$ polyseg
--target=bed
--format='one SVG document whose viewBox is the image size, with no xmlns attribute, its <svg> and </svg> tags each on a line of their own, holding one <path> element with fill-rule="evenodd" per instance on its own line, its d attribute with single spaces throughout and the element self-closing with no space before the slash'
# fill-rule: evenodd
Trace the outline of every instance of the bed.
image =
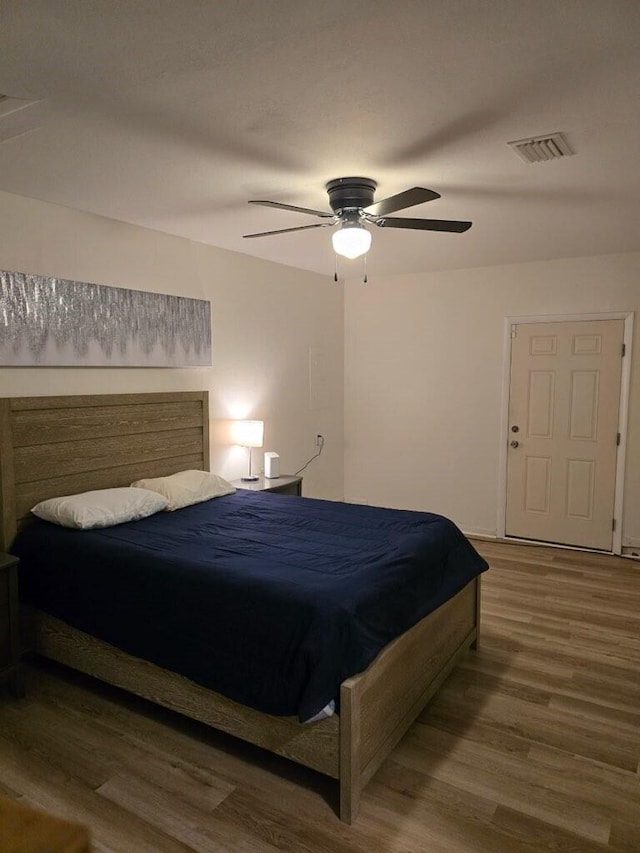
<svg viewBox="0 0 640 853">
<path fill-rule="evenodd" d="M 341 820 L 354 821 L 362 789 L 466 650 L 477 645 L 480 580 L 479 573 L 429 613 L 384 646 L 364 670 L 341 680 L 337 689 L 338 714 L 304 725 L 296 714 L 277 715 L 237 701 L 205 685 L 198 675 L 186 677 L 141 655 L 123 651 L 119 645 L 100 638 L 47 611 L 45 600 L 24 608 L 25 636 L 30 647 L 35 651 L 326 774 L 339 781 Z M 208 470 L 208 401 L 206 392 L 18 398 L 0 400 L 0 503 L 2 511 L 2 549 L 9 550 L 17 531 L 31 524 L 29 508 L 42 499 L 100 488 L 127 485 L 140 478 L 162 476 L 186 469 Z M 293 497 L 239 494 L 210 502 L 233 518 L 244 512 L 260 513 L 260 507 L 251 502 L 262 499 L 272 512 L 284 513 L 288 503 L 321 515 L 325 503 Z M 478 573 L 484 562 L 478 557 Z"/>
</svg>

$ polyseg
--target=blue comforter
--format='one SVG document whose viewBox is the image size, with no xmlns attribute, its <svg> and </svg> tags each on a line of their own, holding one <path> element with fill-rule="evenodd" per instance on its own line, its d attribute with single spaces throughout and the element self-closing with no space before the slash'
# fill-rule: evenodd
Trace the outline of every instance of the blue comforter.
<svg viewBox="0 0 640 853">
<path fill-rule="evenodd" d="M 36 520 L 18 536 L 11 550 L 20 558 L 21 597 L 50 614 L 125 651 L 183 675 L 234 700 L 267 713 L 308 719 L 339 695 L 340 682 L 366 668 L 385 645 L 453 595 L 488 566 L 453 523 L 443 516 L 273 494 L 242 491 L 190 507 L 101 530 L 77 531 Z"/>
</svg>

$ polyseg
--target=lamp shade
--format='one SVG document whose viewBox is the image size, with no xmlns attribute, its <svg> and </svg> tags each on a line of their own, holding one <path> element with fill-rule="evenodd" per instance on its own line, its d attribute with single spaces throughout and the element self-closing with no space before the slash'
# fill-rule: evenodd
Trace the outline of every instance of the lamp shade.
<svg viewBox="0 0 640 853">
<path fill-rule="evenodd" d="M 264 422 L 260 420 L 237 420 L 232 423 L 231 435 L 233 443 L 247 447 L 262 447 L 264 434 Z"/>
<path fill-rule="evenodd" d="M 344 222 L 340 229 L 334 232 L 332 236 L 332 243 L 335 252 L 340 255 L 349 259 L 355 259 L 367 253 L 371 245 L 372 235 L 368 230 L 358 223 Z"/>
</svg>

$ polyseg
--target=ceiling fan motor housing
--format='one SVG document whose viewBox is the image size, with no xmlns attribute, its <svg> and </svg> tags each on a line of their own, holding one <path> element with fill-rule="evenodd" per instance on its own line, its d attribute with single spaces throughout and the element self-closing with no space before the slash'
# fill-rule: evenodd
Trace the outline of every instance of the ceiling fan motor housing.
<svg viewBox="0 0 640 853">
<path fill-rule="evenodd" d="M 335 213 L 349 209 L 363 209 L 373 204 L 375 190 L 378 184 L 372 179 L 360 177 L 350 177 L 331 180 L 325 185 L 328 193 L 330 206 Z"/>
</svg>

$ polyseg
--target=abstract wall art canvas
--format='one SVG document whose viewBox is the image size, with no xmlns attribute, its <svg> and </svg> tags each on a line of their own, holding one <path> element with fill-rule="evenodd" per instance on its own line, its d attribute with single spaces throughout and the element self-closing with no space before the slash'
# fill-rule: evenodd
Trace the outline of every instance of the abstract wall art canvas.
<svg viewBox="0 0 640 853">
<path fill-rule="evenodd" d="M 7 366 L 194 367 L 211 366 L 211 318 L 209 301 L 74 281 L 47 276 L 18 272 L 0 271 L 0 364 Z"/>
</svg>

